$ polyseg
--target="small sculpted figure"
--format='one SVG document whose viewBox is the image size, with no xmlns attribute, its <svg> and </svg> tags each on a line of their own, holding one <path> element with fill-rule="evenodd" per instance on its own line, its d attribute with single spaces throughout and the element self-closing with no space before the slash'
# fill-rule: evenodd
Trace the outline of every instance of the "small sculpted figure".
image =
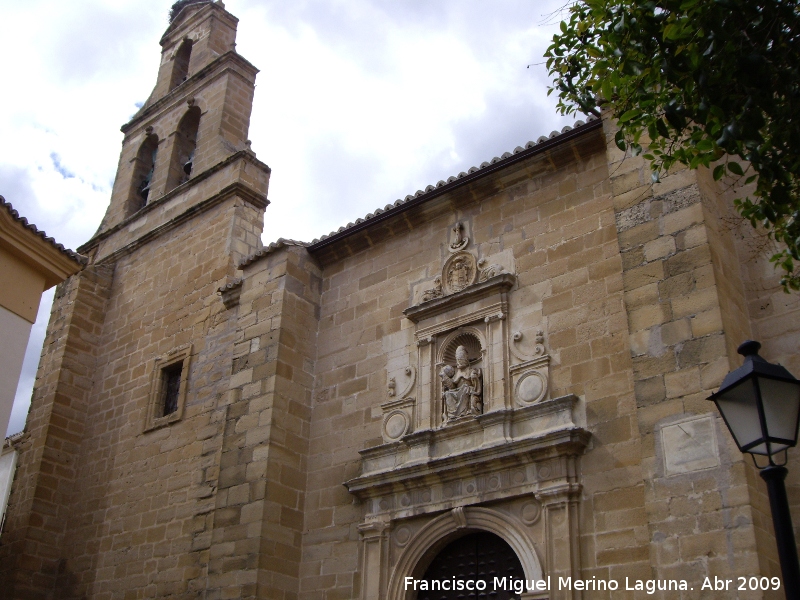
<svg viewBox="0 0 800 600">
<path fill-rule="evenodd" d="M 482 374 L 480 368 L 470 367 L 467 349 L 463 346 L 459 346 L 456 350 L 456 366 L 446 365 L 442 368 L 439 374 L 442 382 L 442 414 L 444 424 L 466 417 L 482 414 Z"/>
<path fill-rule="evenodd" d="M 454 233 L 453 240 L 449 246 L 453 249 L 459 249 L 464 246 L 463 227 L 462 222 L 458 222 L 452 229 L 453 233 Z"/>
<path fill-rule="evenodd" d="M 434 287 L 424 292 L 421 299 L 422 302 L 426 302 L 443 296 L 442 284 L 440 276 L 434 279 Z"/>
</svg>

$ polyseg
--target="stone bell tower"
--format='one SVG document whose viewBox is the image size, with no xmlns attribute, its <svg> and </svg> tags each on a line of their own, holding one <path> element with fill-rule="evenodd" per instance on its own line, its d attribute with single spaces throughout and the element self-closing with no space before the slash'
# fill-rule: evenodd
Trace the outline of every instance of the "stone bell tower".
<svg viewBox="0 0 800 600">
<path fill-rule="evenodd" d="M 187 594 L 206 579 L 216 490 L 236 325 L 236 311 L 217 291 L 236 289 L 239 261 L 259 249 L 270 169 L 253 154 L 247 137 L 257 69 L 235 51 L 237 19 L 219 2 L 182 0 L 174 4 L 170 24 L 160 42 L 163 49 L 155 89 L 141 109 L 123 128 L 124 140 L 109 206 L 97 233 L 78 250 L 88 258 L 88 266 L 57 289 L 0 546 L 0 585 L 8 597 L 64 598 L 95 597 L 111 589 L 152 597 Z"/>
<path fill-rule="evenodd" d="M 172 20 L 161 40 L 162 56 L 155 88 L 142 108 L 122 129 L 125 136 L 109 208 L 94 241 L 107 239 L 110 233 L 125 229 L 138 232 L 119 241 L 123 243 L 140 234 L 142 217 L 155 226 L 164 224 L 152 214 L 186 209 L 197 202 L 199 193 L 206 202 L 209 196 L 237 185 L 255 206 L 265 205 L 269 169 L 253 157 L 247 136 L 257 69 L 235 52 L 236 18 L 225 10 L 221 2 L 184 2 L 176 3 Z M 138 224 L 135 228 L 125 227 L 129 223 Z"/>
</svg>

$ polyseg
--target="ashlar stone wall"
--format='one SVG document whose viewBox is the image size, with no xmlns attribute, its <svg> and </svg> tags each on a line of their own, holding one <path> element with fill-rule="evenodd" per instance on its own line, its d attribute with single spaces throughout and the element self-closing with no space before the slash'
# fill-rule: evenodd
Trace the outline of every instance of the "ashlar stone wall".
<svg viewBox="0 0 800 600">
<path fill-rule="evenodd" d="M 163 597 L 205 589 L 229 390 L 230 366 L 237 326 L 236 314 L 226 309 L 216 290 L 236 273 L 235 263 L 258 248 L 245 242 L 259 239 L 262 211 L 240 198 L 230 198 L 111 263 L 94 266 L 65 283 L 48 330 L 52 348 L 46 347 L 25 444 L 40 451 L 25 451 L 10 508 L 9 529 L 16 543 L 1 546 L 17 560 L 3 563 L 12 597 L 22 597 L 25 589 L 34 597 L 79 598 Z M 190 350 L 186 402 L 179 421 L 146 431 L 147 412 L 153 410 L 152 384 L 157 358 L 187 346 Z M 61 355 L 55 345 L 65 346 Z"/>
<path fill-rule="evenodd" d="M 718 388 L 725 374 L 742 363 L 735 349 L 743 340 L 759 335 L 748 306 L 752 285 L 742 246 L 730 224 L 732 195 L 703 171 L 677 170 L 653 185 L 645 160 L 621 154 L 613 142 L 613 128 L 607 123 L 609 166 L 623 268 L 623 275 L 637 405 L 638 427 L 642 437 L 642 465 L 646 483 L 647 522 L 650 533 L 650 559 L 655 574 L 663 578 L 687 577 L 700 582 L 705 575 L 732 578 L 745 574 L 778 575 L 777 557 L 764 485 L 750 463 L 739 452 L 713 404 L 705 399 Z M 764 597 L 780 597 L 774 592 L 766 592 Z M 768 349 L 771 335 L 764 337 Z"/>
<path fill-rule="evenodd" d="M 428 202 L 423 211 L 413 212 L 370 233 L 368 246 L 342 258 L 340 247 L 319 254 L 323 277 L 309 455 L 300 598 L 359 598 L 362 573 L 359 529 L 364 510 L 341 484 L 360 474 L 360 450 L 381 444 L 382 405 L 387 399 L 387 370 L 415 363 L 414 324 L 402 315 L 413 302 L 412 287 L 441 273 L 451 226 L 462 221 L 478 259 L 510 251 L 518 283 L 509 291 L 508 331 L 522 331 L 521 350 L 532 351 L 537 329 L 543 331 L 545 347 L 551 356 L 550 398 L 571 394 L 579 396 L 583 425 L 593 433 L 590 449 L 580 460 L 580 560 L 585 577 L 646 577 L 650 576 L 645 488 L 640 464 L 641 442 L 637 421 L 623 292 L 623 277 L 603 137 L 595 132 L 462 191 Z M 547 563 L 548 545 L 544 539 L 536 551 Z M 398 376 L 397 388 L 406 385 Z"/>
</svg>

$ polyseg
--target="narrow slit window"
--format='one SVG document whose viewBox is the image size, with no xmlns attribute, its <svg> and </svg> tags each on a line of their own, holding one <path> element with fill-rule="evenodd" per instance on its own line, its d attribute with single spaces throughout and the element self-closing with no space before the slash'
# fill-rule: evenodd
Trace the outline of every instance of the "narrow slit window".
<svg viewBox="0 0 800 600">
<path fill-rule="evenodd" d="M 187 393 L 191 345 L 174 350 L 156 359 L 153 363 L 152 377 L 144 432 L 171 424 L 182 418 Z"/>
<path fill-rule="evenodd" d="M 178 405 L 183 366 L 183 362 L 181 361 L 163 369 L 162 374 L 162 390 L 163 401 L 162 399 L 163 412 L 162 416 L 167 416 L 174 413 L 178 410 Z"/>
</svg>

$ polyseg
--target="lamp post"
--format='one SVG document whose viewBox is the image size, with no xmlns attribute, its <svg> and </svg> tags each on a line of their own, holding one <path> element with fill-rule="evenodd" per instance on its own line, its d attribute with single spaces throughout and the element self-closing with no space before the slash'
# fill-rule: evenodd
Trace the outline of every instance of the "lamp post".
<svg viewBox="0 0 800 600">
<path fill-rule="evenodd" d="M 784 480 L 788 471 L 785 466 L 787 449 L 796 446 L 800 421 L 800 383 L 784 367 L 769 363 L 757 354 L 762 344 L 749 340 L 739 345 L 738 352 L 745 357 L 744 364 L 727 375 L 718 391 L 707 398 L 715 402 L 740 451 L 750 453 L 762 477 L 767 484 L 786 598 L 792 600 L 800 599 L 800 568 Z M 760 467 L 755 456 L 767 456 L 768 464 Z M 780 453 L 784 454 L 783 464 L 776 464 L 773 458 Z"/>
</svg>

